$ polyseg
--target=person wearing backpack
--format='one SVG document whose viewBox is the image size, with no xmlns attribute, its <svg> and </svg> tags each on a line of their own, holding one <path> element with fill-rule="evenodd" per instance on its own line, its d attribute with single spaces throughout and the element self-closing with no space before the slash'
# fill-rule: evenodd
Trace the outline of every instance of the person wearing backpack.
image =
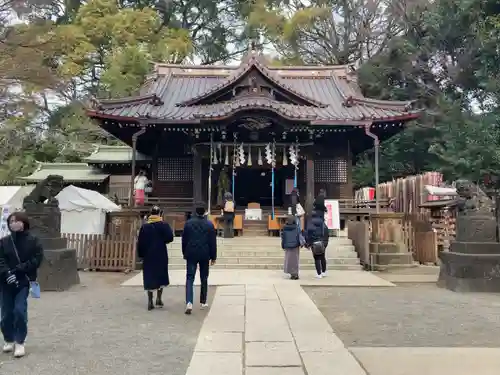
<svg viewBox="0 0 500 375">
<path fill-rule="evenodd" d="M 281 233 L 281 242 L 282 248 L 285 252 L 284 267 L 284 273 L 289 275 L 292 280 L 299 280 L 299 264 L 301 240 L 301 233 L 295 216 L 291 215 L 287 217 L 287 221 Z"/>
<path fill-rule="evenodd" d="M 307 247 L 311 249 L 315 263 L 316 272 L 317 272 L 316 278 L 320 279 L 326 276 L 326 271 L 327 267 L 326 260 L 326 248 L 328 244 L 328 229 L 322 217 L 322 213 L 317 211 L 313 211 L 311 218 L 307 223 L 306 240 Z"/>
<path fill-rule="evenodd" d="M 235 209 L 235 205 L 232 194 L 229 192 L 224 193 L 224 199 L 222 213 L 223 218 L 224 222 L 224 238 L 234 238 L 234 225 Z"/>
</svg>

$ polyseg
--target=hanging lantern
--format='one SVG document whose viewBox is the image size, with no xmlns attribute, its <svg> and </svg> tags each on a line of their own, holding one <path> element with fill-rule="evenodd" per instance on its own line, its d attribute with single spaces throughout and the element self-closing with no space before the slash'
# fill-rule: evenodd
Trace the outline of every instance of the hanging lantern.
<svg viewBox="0 0 500 375">
<path fill-rule="evenodd" d="M 287 166 L 288 165 L 288 161 L 286 147 L 283 147 L 283 166 Z"/>
<path fill-rule="evenodd" d="M 248 147 L 248 159 L 247 166 L 252 166 L 251 148 L 250 144 Z"/>
<path fill-rule="evenodd" d="M 225 165 L 228 166 L 229 164 L 229 151 L 228 146 L 226 146 L 225 151 L 226 155 L 225 156 Z"/>
</svg>

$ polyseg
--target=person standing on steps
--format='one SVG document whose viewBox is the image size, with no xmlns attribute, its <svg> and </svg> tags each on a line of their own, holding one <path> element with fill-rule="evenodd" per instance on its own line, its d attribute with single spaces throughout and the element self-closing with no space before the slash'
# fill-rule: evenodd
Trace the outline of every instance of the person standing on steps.
<svg viewBox="0 0 500 375">
<path fill-rule="evenodd" d="M 224 222 L 224 238 L 234 238 L 234 227 L 235 209 L 235 205 L 233 197 L 230 192 L 226 192 L 224 195 L 222 214 Z"/>
<path fill-rule="evenodd" d="M 138 257 L 142 259 L 143 263 L 143 274 L 144 288 L 147 292 L 148 302 L 148 311 L 154 310 L 155 304 L 158 307 L 163 307 L 162 296 L 163 288 L 169 285 L 168 258 L 167 244 L 173 242 L 174 235 L 170 225 L 162 220 L 162 211 L 158 206 L 154 206 L 151 210 L 151 214 L 147 217 L 147 222 L 142 225 L 139 234 L 137 242 L 137 247 Z M 154 305 L 153 301 L 153 292 L 157 290 L 156 302 Z"/>
<path fill-rule="evenodd" d="M 316 278 L 320 279 L 326 276 L 326 270 L 327 266 L 326 261 L 326 248 L 328 244 L 328 229 L 322 217 L 321 212 L 313 211 L 311 218 L 307 223 L 306 240 L 307 247 L 311 249 L 315 263 L 316 272 L 317 272 Z"/>
<path fill-rule="evenodd" d="M 285 252 L 284 269 L 284 273 L 289 275 L 292 280 L 299 280 L 299 263 L 301 240 L 300 242 L 301 233 L 298 225 L 294 216 L 290 215 L 287 219 L 286 225 L 284 227 L 282 231 L 281 237 L 282 247 Z"/>
<path fill-rule="evenodd" d="M 324 221 L 324 219 L 327 212 L 328 211 L 325 202 L 326 193 L 325 189 L 320 189 L 319 193 L 315 200 L 314 201 L 313 206 L 313 210 L 318 212 L 322 217 Z"/>
<path fill-rule="evenodd" d="M 191 314 L 193 308 L 194 290 L 194 281 L 197 268 L 199 267 L 201 286 L 200 299 L 201 309 L 209 307 L 207 303 L 208 285 L 209 267 L 215 265 L 217 257 L 217 244 L 216 231 L 213 225 L 205 215 L 206 208 L 204 203 L 197 203 L 195 210 L 195 215 L 189 220 L 185 224 L 182 236 L 182 250 L 183 256 L 186 261 L 186 303 L 185 314 Z"/>
<path fill-rule="evenodd" d="M 27 215 L 22 212 L 14 212 L 7 219 L 8 226 L 11 233 L 10 235 L 0 239 L 0 261 L 1 321 L 0 325 L 5 342 L 3 348 L 4 353 L 14 352 L 14 356 L 18 358 L 25 356 L 25 342 L 27 334 L 28 310 L 28 296 L 30 292 L 30 282 L 37 281 L 37 271 L 43 261 L 43 248 L 38 238 L 29 232 L 30 224 Z"/>
</svg>

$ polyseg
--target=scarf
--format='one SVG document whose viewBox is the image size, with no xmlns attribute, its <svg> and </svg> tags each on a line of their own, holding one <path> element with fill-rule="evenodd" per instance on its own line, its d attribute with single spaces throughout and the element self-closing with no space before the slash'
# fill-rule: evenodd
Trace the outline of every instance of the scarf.
<svg viewBox="0 0 500 375">
<path fill-rule="evenodd" d="M 149 223 L 153 223 L 162 221 L 162 217 L 158 215 L 150 215 L 148 218 L 147 222 Z"/>
</svg>

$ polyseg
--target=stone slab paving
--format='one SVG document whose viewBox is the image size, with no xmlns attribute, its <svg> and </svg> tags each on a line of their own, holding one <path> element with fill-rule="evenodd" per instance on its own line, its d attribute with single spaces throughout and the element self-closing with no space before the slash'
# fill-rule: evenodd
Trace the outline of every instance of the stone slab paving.
<svg viewBox="0 0 500 375">
<path fill-rule="evenodd" d="M 305 270 L 300 273 L 301 278 L 294 283 L 309 286 L 355 286 L 378 287 L 386 287 L 395 286 L 392 282 L 383 279 L 372 273 L 359 270 L 334 270 L 330 271 L 328 277 L 319 280 L 315 278 L 315 271 Z M 242 270 L 220 269 L 211 269 L 209 279 L 210 285 L 216 286 L 247 285 L 269 285 L 284 284 L 289 285 L 290 280 L 287 280 L 282 272 L 278 270 L 264 270 L 246 269 Z M 172 270 L 169 272 L 171 285 L 185 286 L 185 270 Z M 142 273 L 137 273 L 121 285 L 126 286 L 143 286 Z M 199 281 L 197 278 L 194 285 L 199 285 Z"/>
<path fill-rule="evenodd" d="M 184 311 L 184 288 L 167 288 L 164 292 L 165 309 L 146 310 L 146 297 L 144 291 L 137 288 L 124 288 L 119 286 L 123 280 L 123 274 L 80 273 L 82 284 L 65 293 L 44 292 L 39 300 L 29 300 L 29 332 L 27 342 L 27 357 L 15 361 L 9 354 L 0 354 L 0 375 L 135 375 L 139 374 L 158 375 L 185 375 L 204 319 L 208 312 L 198 311 L 192 316 L 185 316 Z M 214 296 L 214 290 L 210 287 L 209 296 Z M 197 374 L 207 374 L 205 369 Z"/>
<path fill-rule="evenodd" d="M 458 375 L 469 375 L 473 374 L 482 375 L 496 375 L 500 374 L 500 349 L 496 348 L 425 348 L 352 348 L 351 350 L 361 362 L 370 375 L 445 375 L 449 374 Z"/>
<path fill-rule="evenodd" d="M 286 284 L 253 284 L 218 287 L 212 306 L 203 325 L 186 375 L 197 375 L 212 370 L 224 375 L 330 375 L 334 373 L 345 375 L 365 375 L 367 374 L 334 333 L 326 320 L 299 284 L 289 280 Z"/>
</svg>

